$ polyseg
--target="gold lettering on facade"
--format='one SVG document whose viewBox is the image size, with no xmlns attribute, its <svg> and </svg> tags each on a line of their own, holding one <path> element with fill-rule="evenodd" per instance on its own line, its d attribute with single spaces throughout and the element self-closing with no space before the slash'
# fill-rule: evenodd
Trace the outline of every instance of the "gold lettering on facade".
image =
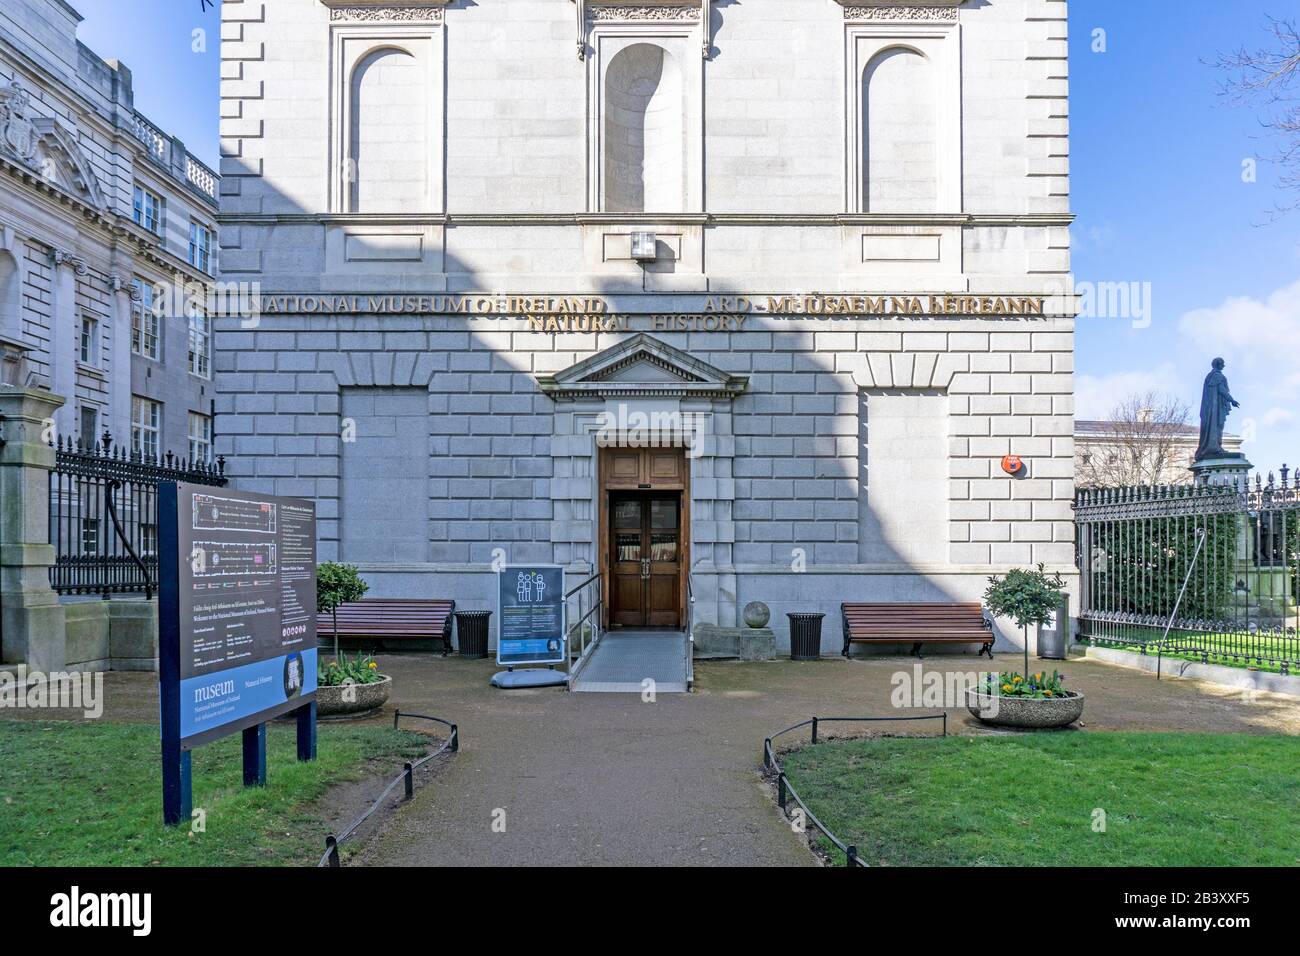
<svg viewBox="0 0 1300 956">
<path fill-rule="evenodd" d="M 808 294 L 766 295 L 760 298 L 742 295 L 705 296 L 695 312 L 636 314 L 615 312 L 610 299 L 598 296 L 477 294 L 461 295 L 440 294 L 422 295 L 359 294 L 347 295 L 300 295 L 274 294 L 261 296 L 262 314 L 377 315 L 462 315 L 526 321 L 530 331 L 549 333 L 573 332 L 658 331 L 732 332 L 742 331 L 747 317 L 754 314 L 793 317 L 833 318 L 1046 316 L 1046 296 L 1002 296 L 959 294 L 918 295 Z"/>
</svg>

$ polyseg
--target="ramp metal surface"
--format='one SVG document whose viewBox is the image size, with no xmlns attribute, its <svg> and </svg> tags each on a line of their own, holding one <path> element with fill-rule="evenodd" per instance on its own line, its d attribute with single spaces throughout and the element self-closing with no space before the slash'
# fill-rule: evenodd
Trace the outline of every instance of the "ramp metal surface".
<svg viewBox="0 0 1300 956">
<path fill-rule="evenodd" d="M 688 689 L 685 631 L 607 631 L 602 637 L 591 658 L 572 683 L 571 691 L 583 692 L 642 693 L 647 679 L 654 681 L 654 688 L 657 693 L 685 693 Z"/>
</svg>

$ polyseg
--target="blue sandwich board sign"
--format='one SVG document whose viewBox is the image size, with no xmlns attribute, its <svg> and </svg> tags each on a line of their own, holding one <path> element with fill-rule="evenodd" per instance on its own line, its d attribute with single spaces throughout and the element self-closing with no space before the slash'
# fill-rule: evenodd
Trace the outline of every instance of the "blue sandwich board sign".
<svg viewBox="0 0 1300 956">
<path fill-rule="evenodd" d="M 265 722 L 293 711 L 298 717 L 298 757 L 304 761 L 315 758 L 315 699 L 317 675 L 315 506 L 311 501 L 167 481 L 159 485 L 159 675 L 165 823 L 176 824 L 190 816 L 190 749 L 240 730 L 244 735 L 244 784 L 265 784 Z"/>
<path fill-rule="evenodd" d="M 564 569 L 557 565 L 508 565 L 498 572 L 498 633 L 497 664 L 509 666 L 528 664 L 557 664 L 566 661 L 564 578 Z"/>
</svg>

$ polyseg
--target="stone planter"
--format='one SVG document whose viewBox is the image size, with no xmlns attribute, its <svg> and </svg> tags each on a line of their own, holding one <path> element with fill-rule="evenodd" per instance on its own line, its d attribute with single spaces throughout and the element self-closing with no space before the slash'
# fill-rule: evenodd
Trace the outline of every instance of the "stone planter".
<svg viewBox="0 0 1300 956">
<path fill-rule="evenodd" d="M 982 722 L 990 725 L 1026 729 L 1041 729 L 1065 727 L 1079 719 L 1083 711 L 1085 698 L 1082 694 L 1052 699 L 1021 698 L 981 694 L 972 689 L 967 692 L 967 704 L 969 712 Z"/>
<path fill-rule="evenodd" d="M 376 683 L 332 686 L 319 686 L 316 693 L 318 719 L 340 719 L 357 718 L 369 715 L 383 706 L 389 698 L 391 687 L 391 677 L 385 676 Z"/>
</svg>

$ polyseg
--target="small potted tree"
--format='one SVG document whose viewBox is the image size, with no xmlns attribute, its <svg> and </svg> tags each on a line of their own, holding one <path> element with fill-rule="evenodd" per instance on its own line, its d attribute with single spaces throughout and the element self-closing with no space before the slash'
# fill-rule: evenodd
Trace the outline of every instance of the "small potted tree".
<svg viewBox="0 0 1300 956">
<path fill-rule="evenodd" d="M 1041 563 L 1036 570 L 1012 569 L 1001 579 L 991 577 L 983 599 L 990 612 L 996 616 L 1009 618 L 1022 628 L 1024 647 L 1024 673 L 1007 672 L 987 677 L 983 685 L 968 692 L 968 710 L 983 722 L 1005 726 L 1029 728 L 1059 727 L 1070 724 L 1082 715 L 1084 696 L 1066 688 L 1064 676 L 1055 671 L 1049 676 L 1045 672 L 1031 673 L 1029 666 L 1028 631 L 1029 624 L 1042 625 L 1048 621 L 1059 607 L 1065 584 L 1059 573 L 1049 576 Z"/>
<path fill-rule="evenodd" d="M 361 599 L 368 590 L 368 586 L 360 576 L 355 566 L 326 562 L 317 567 L 317 613 L 330 613 L 334 624 L 334 659 L 326 663 L 318 658 L 317 710 L 320 717 L 343 717 L 362 716 L 376 710 L 386 702 L 390 693 L 391 678 L 379 672 L 377 663 L 368 655 L 358 653 L 354 660 L 340 654 L 337 620 L 337 609 L 340 604 Z"/>
</svg>

